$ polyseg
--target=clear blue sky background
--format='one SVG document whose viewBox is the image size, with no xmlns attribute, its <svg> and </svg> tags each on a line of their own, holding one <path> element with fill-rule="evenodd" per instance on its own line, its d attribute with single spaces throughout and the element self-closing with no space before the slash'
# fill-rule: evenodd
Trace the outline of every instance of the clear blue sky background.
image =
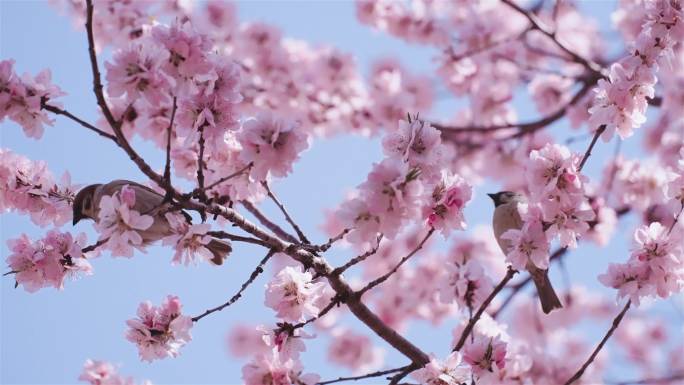
<svg viewBox="0 0 684 385">
<path fill-rule="evenodd" d="M 190 268 L 170 266 L 171 251 L 154 248 L 131 259 L 113 259 L 106 255 L 94 261 L 95 275 L 67 283 L 64 291 L 46 289 L 32 295 L 14 287 L 12 278 L 2 278 L 0 365 L 0 382 L 4 384 L 75 384 L 85 358 L 108 360 L 121 365 L 120 372 L 161 384 L 240 384 L 240 369 L 243 363 L 230 358 L 225 351 L 224 337 L 231 324 L 240 322 L 272 324 L 275 320 L 271 311 L 262 305 L 266 275 L 262 276 L 241 301 L 227 310 L 204 319 L 193 328 L 193 341 L 183 349 L 180 358 L 144 363 L 138 360 L 135 346 L 124 339 L 125 320 L 134 316 L 138 302 L 148 299 L 157 304 L 168 294 L 180 295 L 188 314 L 193 315 L 225 301 L 239 286 L 262 255 L 261 250 L 240 245 L 224 267 L 216 268 L 204 264 Z M 69 94 L 61 100 L 69 110 L 89 121 L 97 119 L 86 50 L 86 37 L 45 1 L 2 1 L 0 5 L 0 59 L 15 58 L 17 71 L 35 73 L 46 67 L 52 68 L 54 82 Z M 431 50 L 407 45 L 360 25 L 355 19 L 353 2 L 316 2 L 239 2 L 238 7 L 240 20 L 262 20 L 277 25 L 289 36 L 320 44 L 330 44 L 355 55 L 365 72 L 374 59 L 397 54 L 408 68 L 426 73 L 434 69 Z M 321 220 L 321 209 L 339 204 L 347 190 L 361 182 L 372 164 L 381 154 L 378 141 L 357 137 L 339 137 L 315 143 L 298 164 L 292 177 L 276 184 L 275 189 L 305 230 L 320 242 L 324 237 L 317 228 Z M 48 127 L 41 141 L 28 140 L 14 123 L 4 121 L 0 131 L 2 146 L 36 160 L 46 160 L 57 177 L 68 168 L 75 183 L 89 184 L 120 178 L 143 181 L 142 176 L 124 154 L 100 138 L 64 119 L 58 119 L 54 127 Z M 610 262 L 626 259 L 627 236 L 621 234 L 607 250 L 584 245 L 568 259 L 570 277 L 592 290 L 613 296 L 614 292 L 603 288 L 595 278 Z M 408 330 L 408 337 L 426 350 L 445 356 L 452 323 L 436 330 L 426 324 L 419 324 Z M 1 217 L 0 253 L 3 262 L 7 255 L 6 240 L 27 233 L 34 238 L 42 236 L 46 230 L 38 228 L 25 217 L 7 213 Z M 349 374 L 345 370 L 325 364 L 326 339 L 309 344 L 303 359 L 305 366 L 327 378 Z M 491 208 L 484 193 L 497 189 L 495 185 L 477 186 L 475 198 L 466 212 L 470 228 L 490 222 Z M 609 15 L 614 2 L 585 2 L 580 5 L 600 21 L 602 30 L 611 38 Z M 589 163 L 588 173 L 595 176 L 611 154 L 613 145 L 601 144 Z M 660 305 L 651 309 L 672 326 L 681 325 L 682 321 L 671 306 Z M 451 116 L 459 102 L 443 98 L 431 116 Z M 156 167 L 162 167 L 162 155 L 147 144 L 138 141 L 137 146 Z M 585 329 L 592 345 L 607 328 L 607 322 Z M 404 359 L 390 349 L 385 359 L 393 367 L 405 364 Z M 640 140 L 637 136 L 624 145 L 626 154 L 636 154 Z M 530 104 L 520 102 L 517 106 L 522 117 L 534 117 Z M 630 375 L 629 370 L 617 364 L 611 371 L 612 377 Z M 620 232 L 630 232 L 636 220 L 632 218 L 620 223 Z M 80 224 L 75 230 L 88 232 L 94 240 L 89 224 Z M 566 125 L 555 128 L 563 138 L 569 136 Z M 351 318 L 348 323 L 357 330 L 370 333 Z M 336 261 L 349 257 L 349 251 L 333 254 Z M 581 151 L 587 144 L 581 141 L 574 149 Z M 277 215 L 271 206 L 266 206 L 267 213 Z"/>
</svg>

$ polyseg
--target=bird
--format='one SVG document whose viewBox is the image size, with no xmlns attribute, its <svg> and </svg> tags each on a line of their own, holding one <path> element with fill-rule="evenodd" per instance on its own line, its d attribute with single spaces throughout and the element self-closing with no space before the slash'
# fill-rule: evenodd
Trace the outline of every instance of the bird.
<svg viewBox="0 0 684 385">
<path fill-rule="evenodd" d="M 509 239 L 502 239 L 502 235 L 507 231 L 513 229 L 521 229 L 523 225 L 523 221 L 520 216 L 518 209 L 518 204 L 526 202 L 524 195 L 510 191 L 502 191 L 494 194 L 486 194 L 493 200 L 495 207 L 493 218 L 493 229 L 496 240 L 504 254 L 508 254 L 512 246 Z M 543 312 L 547 314 L 554 310 L 563 307 L 549 279 L 547 269 L 540 269 L 528 260 L 525 268 L 529 273 L 536 287 L 541 304 Z"/>
<path fill-rule="evenodd" d="M 73 202 L 73 225 L 84 219 L 91 219 L 97 222 L 99 217 L 100 201 L 103 196 L 110 196 L 118 192 L 127 185 L 135 191 L 135 205 L 131 208 L 143 214 L 151 215 L 154 221 L 150 227 L 139 232 L 143 240 L 143 244 L 147 245 L 173 234 L 173 229 L 164 215 L 171 208 L 171 204 L 166 202 L 164 196 L 144 185 L 128 180 L 115 180 L 105 184 L 91 184 L 81 189 L 76 195 Z M 211 262 L 220 266 L 232 250 L 230 243 L 213 237 L 206 246 L 213 255 Z M 188 213 L 181 211 L 187 222 L 191 223 L 192 218 Z"/>
</svg>

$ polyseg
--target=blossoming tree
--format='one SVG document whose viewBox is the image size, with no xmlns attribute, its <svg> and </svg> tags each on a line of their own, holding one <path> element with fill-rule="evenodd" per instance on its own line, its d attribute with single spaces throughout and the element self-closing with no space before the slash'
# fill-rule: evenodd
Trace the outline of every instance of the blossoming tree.
<svg viewBox="0 0 684 385">
<path fill-rule="evenodd" d="M 71 181 L 68 175 L 57 180 L 44 162 L 1 148 L 0 209 L 25 215 L 47 232 L 37 239 L 20 233 L 8 242 L 6 279 L 29 292 L 64 287 L 68 277 L 91 275 L 97 259 L 110 255 L 133 258 L 146 250 L 158 223 L 165 223 L 164 235 L 153 239 L 168 249 L 173 264 L 230 263 L 246 244 L 263 249 L 264 256 L 225 302 L 193 316 L 179 297 L 171 293 L 159 303 L 144 301 L 127 321 L 125 338 L 136 346 L 142 361 L 176 358 L 192 340 L 192 331 L 241 299 L 269 263 L 277 267 L 262 292 L 264 305 L 274 311 L 270 325 L 235 325 L 228 336 L 230 353 L 245 359 L 241 377 L 247 385 L 326 384 L 347 381 L 436 384 L 595 384 L 604 381 L 603 347 L 612 336 L 644 377 L 633 383 L 673 383 L 684 380 L 684 343 L 666 345 L 668 328 L 641 308 L 642 303 L 678 295 L 684 288 L 684 230 L 679 219 L 684 203 L 684 7 L 680 0 L 621 0 L 613 17 L 626 49 L 618 58 L 607 57 L 596 28 L 570 1 L 521 4 L 511 0 L 398 1 L 359 1 L 356 6 L 359 22 L 408 42 L 433 48 L 437 55 L 433 74 L 411 74 L 396 60 L 378 61 L 368 77 L 361 74 L 350 54 L 284 39 L 278 30 L 266 24 L 237 22 L 234 5 L 218 0 L 186 7 L 181 2 L 89 0 L 58 3 L 84 29 L 98 122 L 85 121 L 59 100 L 67 92 L 52 82 L 50 70 L 19 76 L 13 58 L 0 61 L 0 119 L 15 122 L 28 137 L 38 140 L 55 119 L 64 119 L 126 154 L 145 182 L 127 182 L 119 189 L 84 203 L 75 194 L 86 184 L 109 181 Z M 275 191 L 272 183 L 289 176 L 304 151 L 325 136 L 354 135 L 381 138 L 383 158 L 367 170 L 359 170 L 358 184 L 343 202 L 325 213 L 313 213 L 330 239 L 317 242 L 299 224 Z M 546 316 L 523 290 L 532 281 L 525 269 L 528 264 L 553 271 L 579 247 L 609 245 L 618 221 L 627 215 L 638 219 L 629 256 L 593 275 L 604 285 L 616 290 L 617 301 L 571 287 L 562 295 L 564 307 Z M 490 232 L 466 232 L 469 217 L 463 212 L 484 182 L 526 195 L 519 209 L 523 224 L 502 236 L 514 246 L 506 256 L 498 249 Z M 444 354 L 430 353 L 405 334 L 408 325 L 421 319 L 453 328 L 453 341 L 444 341 Z M 329 336 L 328 361 L 353 372 L 352 377 L 321 378 L 301 355 L 322 336 Z M 594 147 L 629 141 L 642 130 L 649 158 L 591 158 Z M 79 379 L 91 384 L 134 384 L 107 361 L 87 360 Z M 429 116 L 438 85 L 465 103 L 454 118 Z M 566 118 L 574 129 L 586 132 L 584 150 L 575 153 L 563 141 L 570 133 L 551 134 L 550 127 Z M 68 227 L 83 205 L 94 206 L 94 240 Z M 593 343 L 567 329 L 589 319 L 606 327 L 598 341 Z M 537 108 L 538 119 L 519 120 L 512 100 L 522 93 Z M 164 160 L 155 166 L 134 147 L 133 139 L 151 142 Z M 219 238 L 234 255 L 226 260 L 218 259 L 210 244 Z M 603 174 L 592 178 L 582 170 L 591 161 L 605 163 Z M 160 207 L 142 211 L 143 191 L 159 197 Z M 280 210 L 278 218 L 265 214 L 260 206 L 270 201 Z M 347 259 L 333 263 L 328 255 L 340 249 Z M 653 360 L 650 349 L 667 350 L 665 358 Z M 401 360 L 384 360 L 386 350 L 396 351 Z M 354 317 L 366 330 L 348 327 Z"/>
</svg>

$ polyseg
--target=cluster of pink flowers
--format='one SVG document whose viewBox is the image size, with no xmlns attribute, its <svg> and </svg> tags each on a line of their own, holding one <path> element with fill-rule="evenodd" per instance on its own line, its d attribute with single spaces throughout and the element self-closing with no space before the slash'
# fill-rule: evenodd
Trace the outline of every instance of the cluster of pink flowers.
<svg viewBox="0 0 684 385">
<path fill-rule="evenodd" d="M 577 247 L 577 240 L 590 229 L 589 222 L 595 219 L 595 213 L 588 201 L 585 184 L 587 179 L 578 172 L 579 157 L 567 148 L 557 144 L 548 144 L 539 150 L 532 150 L 525 171 L 525 175 L 529 192 L 529 202 L 519 204 L 519 210 L 524 222 L 522 229 L 509 230 L 502 236 L 511 242 L 511 251 L 507 257 L 515 269 L 523 269 L 529 259 L 539 268 L 547 268 L 549 260 L 549 243 L 557 236 L 562 247 Z"/>
<path fill-rule="evenodd" d="M 432 356 L 429 363 L 424 367 L 412 373 L 411 377 L 423 384 L 430 384 L 459 385 L 471 381 L 472 375 L 471 369 L 463 363 L 462 356 L 459 352 L 453 352 L 443 361 L 438 360 Z"/>
<path fill-rule="evenodd" d="M 353 229 L 346 239 L 360 249 L 372 245 L 379 232 L 389 239 L 395 238 L 411 221 L 415 221 L 422 216 L 429 226 L 439 230 L 447 237 L 452 230 L 463 230 L 465 226 L 463 208 L 472 196 L 472 188 L 462 177 L 446 172 L 440 172 L 441 164 L 449 159 L 450 153 L 447 147 L 442 144 L 439 132 L 428 123 L 418 120 L 412 122 L 400 121 L 398 129 L 387 134 L 383 139 L 383 149 L 386 157 L 382 162 L 375 164 L 366 181 L 358 186 L 358 196 L 350 199 L 343 203 L 338 212 L 339 221 L 344 227 Z"/>
<path fill-rule="evenodd" d="M 176 264 L 181 264 L 187 265 L 191 263 L 196 263 L 197 258 L 208 261 L 215 257 L 207 245 L 211 242 L 212 238 L 205 233 L 212 227 L 207 223 L 196 224 L 192 224 L 182 215 L 178 213 L 166 213 L 165 217 L 174 233 L 164 238 L 162 242 L 163 245 L 171 245 L 175 248 L 175 253 L 171 263 Z"/>
<path fill-rule="evenodd" d="M 617 289 L 619 298 L 627 297 L 638 305 L 643 297 L 656 297 L 667 298 L 676 293 L 680 293 L 684 288 L 684 249 L 682 245 L 682 236 L 680 227 L 670 230 L 658 222 L 654 222 L 649 225 L 638 227 L 634 234 L 634 243 L 630 257 L 626 263 L 620 264 L 610 264 L 607 273 L 600 275 L 599 279 L 604 285 Z"/>
<path fill-rule="evenodd" d="M 47 163 L 34 161 L 5 149 L 0 149 L 0 211 L 17 211 L 29 215 L 34 223 L 41 226 L 45 226 L 49 224 L 60 226 L 70 220 L 72 215 L 71 204 L 74 198 L 74 193 L 68 172 L 64 174 L 58 184 L 47 168 Z"/>
<path fill-rule="evenodd" d="M 601 78 L 596 89 L 594 104 L 590 110 L 591 116 L 589 123 L 594 128 L 605 124 L 606 129 L 603 135 L 604 140 L 609 140 L 615 132 L 623 139 L 633 135 L 633 129 L 641 126 L 646 120 L 645 114 L 648 104 L 648 99 L 655 96 L 656 75 L 659 64 L 670 63 L 674 56 L 674 46 L 684 38 L 684 17 L 681 6 L 678 1 L 659 0 L 646 3 L 647 15 L 640 32 L 631 48 L 630 55 L 611 65 L 608 81 Z"/>
<path fill-rule="evenodd" d="M 344 328 L 336 328 L 331 331 L 332 340 L 328 348 L 327 354 L 329 361 L 337 365 L 345 367 L 358 374 L 367 373 L 377 369 L 383 364 L 383 350 L 373 346 L 371 339 L 367 336 L 353 332 Z"/>
<path fill-rule="evenodd" d="M 34 292 L 42 288 L 51 286 L 62 290 L 65 278 L 81 274 L 92 275 L 92 268 L 85 255 L 82 251 L 85 241 L 85 233 L 75 238 L 69 233 L 62 233 L 56 230 L 52 230 L 43 238 L 33 242 L 24 233 L 20 238 L 8 240 L 8 246 L 11 252 L 6 261 L 11 271 L 15 273 L 15 278 L 17 285 L 22 285 L 28 292 Z"/>
<path fill-rule="evenodd" d="M 265 305 L 276 311 L 278 317 L 288 322 L 300 322 L 312 317 L 316 317 L 322 308 L 327 305 L 327 299 L 324 295 L 325 283 L 312 281 L 313 276 L 310 272 L 304 271 L 299 267 L 295 267 L 287 266 L 278 273 L 270 283 L 266 286 L 265 301 Z"/>
<path fill-rule="evenodd" d="M 88 359 L 85 363 L 81 374 L 78 379 L 91 385 L 135 385 L 135 380 L 131 377 L 124 377 L 120 375 L 112 364 L 108 362 Z M 151 381 L 145 381 L 140 384 L 143 385 L 152 385 Z"/>
<path fill-rule="evenodd" d="M 190 329 L 194 326 L 191 318 L 182 314 L 182 306 L 178 297 L 169 295 L 160 306 L 154 306 L 148 301 L 141 303 L 137 311 L 137 317 L 126 321 L 129 328 L 126 332 L 126 338 L 137 345 L 140 358 L 145 361 L 149 361 L 171 357 L 179 356 L 179 349 L 191 341 Z"/>
<path fill-rule="evenodd" d="M 604 172 L 605 177 L 610 179 L 610 174 L 613 174 L 612 193 L 616 199 L 618 204 L 630 206 L 639 211 L 645 211 L 652 206 L 666 203 L 668 200 L 667 194 L 668 188 L 668 182 L 672 179 L 672 175 L 668 170 L 657 163 L 652 161 L 645 161 L 629 160 L 618 157 L 614 163 L 608 165 Z"/>
<path fill-rule="evenodd" d="M 299 154 L 309 146 L 308 137 L 297 124 L 276 118 L 268 114 L 262 114 L 256 118 L 248 119 L 242 125 L 241 131 L 237 135 L 237 139 L 242 146 L 239 158 L 246 164 L 252 164 L 251 175 L 255 181 L 266 181 L 269 174 L 276 177 L 286 177 L 292 170 L 292 166 L 299 159 Z"/>
<path fill-rule="evenodd" d="M 134 247 L 142 251 L 145 245 L 145 241 L 139 233 L 139 231 L 148 229 L 154 223 L 154 218 L 149 215 L 144 215 L 132 209 L 135 204 L 135 190 L 127 185 L 122 188 L 120 192 L 116 192 L 110 196 L 103 196 L 100 201 L 99 208 L 98 217 L 95 227 L 100 234 L 99 240 L 106 242 L 104 246 L 111 250 L 113 256 L 118 256 L 133 257 Z"/>
<path fill-rule="evenodd" d="M 28 73 L 20 77 L 13 70 L 14 60 L 2 60 L 0 64 L 0 123 L 7 117 L 21 126 L 27 136 L 36 139 L 40 139 L 44 131 L 44 124 L 52 125 L 53 121 L 43 109 L 43 104 L 57 97 L 65 95 L 59 88 L 51 83 L 51 70 L 43 70 L 34 78 Z"/>
</svg>

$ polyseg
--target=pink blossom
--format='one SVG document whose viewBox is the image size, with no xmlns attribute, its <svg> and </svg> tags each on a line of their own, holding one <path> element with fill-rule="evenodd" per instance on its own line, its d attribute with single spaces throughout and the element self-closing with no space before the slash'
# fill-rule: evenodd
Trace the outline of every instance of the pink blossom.
<svg viewBox="0 0 684 385">
<path fill-rule="evenodd" d="M 579 160 L 576 154 L 572 154 L 568 148 L 557 144 L 548 144 L 539 150 L 534 150 L 530 153 L 528 165 L 526 165 L 525 174 L 532 197 L 536 199 L 541 199 L 546 198 L 550 195 L 554 196 L 564 204 L 572 204 L 580 200 L 583 194 L 582 187 L 583 177 L 578 174 L 577 165 Z"/>
<path fill-rule="evenodd" d="M 299 158 L 300 153 L 309 146 L 307 136 L 297 124 L 283 120 L 267 114 L 263 114 L 254 119 L 249 119 L 243 123 L 242 129 L 238 135 L 238 140 L 243 148 L 240 156 L 242 161 L 253 164 L 250 174 L 258 181 L 266 180 L 267 176 L 286 177 L 292 170 L 292 166 Z"/>
<path fill-rule="evenodd" d="M 447 303 L 455 301 L 461 306 L 470 309 L 474 309 L 478 307 L 491 292 L 494 286 L 493 282 L 485 273 L 482 266 L 477 260 L 472 260 L 462 264 L 454 263 L 448 263 L 446 266 L 446 276 L 440 288 L 440 299 Z"/>
<path fill-rule="evenodd" d="M 302 272 L 301 267 L 294 268 L 289 266 L 282 269 L 267 286 L 265 297 L 265 304 L 277 312 L 277 316 L 282 319 L 289 322 L 299 322 L 303 321 L 307 318 L 317 316 L 321 308 L 317 302 L 323 292 L 324 283 L 320 282 L 312 282 L 312 274 L 309 272 Z"/>
<path fill-rule="evenodd" d="M 491 372 L 497 369 L 501 370 L 505 368 L 506 347 L 506 343 L 495 337 L 488 338 L 483 336 L 477 336 L 473 342 L 467 342 L 463 349 L 463 360 L 471 366 L 474 374 L 479 376 L 486 372 Z"/>
<path fill-rule="evenodd" d="M 512 229 L 505 232 L 501 237 L 511 242 L 510 250 L 505 257 L 515 269 L 525 269 L 528 263 L 532 263 L 539 268 L 547 269 L 549 260 L 549 242 L 546 235 L 543 230 L 541 222 L 537 221 L 526 222 L 522 229 Z"/>
<path fill-rule="evenodd" d="M 172 245 L 176 251 L 172 261 L 173 264 L 181 264 L 187 265 L 191 263 L 196 263 L 198 258 L 207 261 L 213 260 L 214 256 L 207 246 L 211 242 L 212 238 L 206 234 L 210 230 L 211 226 L 205 223 L 197 224 L 190 224 L 183 215 L 176 213 L 168 213 L 164 215 L 174 233 L 164 238 L 162 244 L 165 245 Z"/>
<path fill-rule="evenodd" d="M 472 196 L 472 188 L 461 176 L 444 174 L 440 183 L 436 185 L 433 191 L 429 205 L 422 210 L 427 214 L 427 221 L 429 225 L 436 229 L 441 230 L 442 234 L 447 237 L 452 229 L 461 230 L 465 229 L 466 225 L 463 210 L 466 203 L 469 202 Z"/>
<path fill-rule="evenodd" d="M 459 385 L 464 383 L 468 383 L 471 379 L 471 371 L 467 366 L 462 363 L 462 355 L 458 352 L 453 352 L 447 357 L 445 361 L 440 361 L 431 356 L 430 362 L 420 369 L 412 373 L 411 376 L 422 384 L 431 385 Z"/>
<path fill-rule="evenodd" d="M 539 75 L 535 77 L 529 85 L 528 88 L 532 96 L 538 111 L 543 115 L 547 115 L 557 111 L 568 103 L 570 99 L 570 90 L 573 84 L 571 79 L 552 74 L 550 75 Z"/>
<path fill-rule="evenodd" d="M 364 373 L 376 370 L 382 365 L 383 359 L 383 351 L 372 344 L 371 340 L 367 336 L 355 333 L 350 330 L 340 329 L 333 330 L 333 338 L 328 348 L 328 358 L 330 362 L 350 369 L 355 373 Z"/>
<path fill-rule="evenodd" d="M 133 247 L 142 250 L 145 244 L 142 237 L 137 231 L 145 230 L 151 226 L 154 220 L 150 215 L 142 215 L 137 211 L 132 209 L 135 199 L 135 194 L 133 189 L 128 186 L 124 186 L 120 193 L 116 192 L 111 196 L 103 196 L 100 201 L 98 220 L 95 227 L 100 234 L 100 240 L 106 241 L 106 247 L 112 251 L 112 255 L 131 257 L 133 256 Z"/>
<path fill-rule="evenodd" d="M 230 354 L 236 357 L 249 357 L 261 353 L 265 353 L 269 350 L 269 346 L 264 341 L 264 332 L 252 325 L 244 324 L 238 324 L 232 326 L 226 337 L 226 343 Z"/>
<path fill-rule="evenodd" d="M 302 366 L 300 362 L 292 359 L 284 359 L 276 352 L 257 355 L 253 360 L 242 368 L 242 377 L 246 385 L 314 385 L 318 382 L 320 377 L 314 374 L 302 374 Z"/>
<path fill-rule="evenodd" d="M 352 198 L 342 203 L 335 215 L 336 215 L 343 227 L 351 229 L 345 239 L 359 249 L 366 249 L 374 246 L 374 242 L 376 242 L 377 235 L 380 230 L 380 220 L 378 216 L 372 214 L 366 202 L 359 198 Z"/>
<path fill-rule="evenodd" d="M 129 328 L 126 332 L 126 338 L 137 345 L 140 358 L 145 361 L 151 361 L 155 359 L 162 359 L 168 357 L 175 357 L 179 355 L 179 349 L 191 341 L 190 329 L 194 326 L 191 318 L 182 314 L 182 306 L 178 297 L 169 295 L 159 307 L 153 305 L 148 301 L 141 303 L 138 308 L 137 317 L 126 321 Z"/>
<path fill-rule="evenodd" d="M 398 129 L 387 134 L 382 140 L 383 150 L 386 156 L 396 158 L 408 162 L 410 166 L 422 167 L 423 171 L 427 171 L 436 166 L 442 161 L 445 154 L 442 145 L 439 131 L 432 127 L 429 123 L 417 119 L 410 122 L 401 119 L 398 124 Z"/>
<path fill-rule="evenodd" d="M 81 250 L 85 241 L 85 233 L 74 239 L 70 233 L 62 233 L 52 229 L 43 239 L 33 242 L 24 233 L 20 238 L 8 240 L 8 246 L 11 252 L 7 258 L 7 262 L 10 268 L 15 274 L 16 284 L 21 284 L 28 292 L 34 292 L 44 287 L 52 286 L 62 290 L 65 277 L 83 274 L 88 275 L 92 274 L 92 267 Z"/>
<path fill-rule="evenodd" d="M 87 359 L 84 365 L 83 370 L 78 380 L 86 382 L 92 385 L 134 385 L 133 379 L 129 377 L 127 378 L 118 374 L 116 369 L 110 362 Z"/>
<path fill-rule="evenodd" d="M 105 62 L 108 95 L 118 97 L 126 94 L 128 100 L 134 100 L 142 96 L 151 106 L 169 102 L 171 90 L 175 83 L 173 79 L 162 70 L 162 66 L 169 60 L 169 51 L 160 47 L 153 42 L 147 40 L 133 42 L 127 48 L 114 53 L 113 62 Z"/>
</svg>

